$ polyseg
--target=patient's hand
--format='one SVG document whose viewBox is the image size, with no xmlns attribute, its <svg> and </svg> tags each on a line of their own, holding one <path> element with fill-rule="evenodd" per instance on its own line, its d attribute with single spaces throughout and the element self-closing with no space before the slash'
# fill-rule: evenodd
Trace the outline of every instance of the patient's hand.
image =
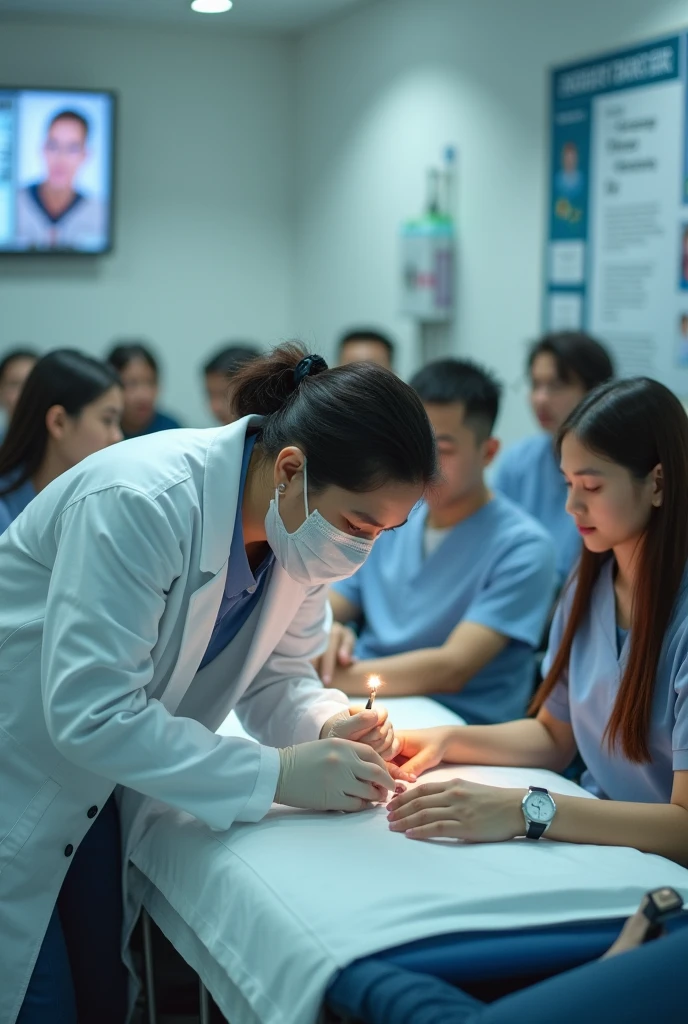
<svg viewBox="0 0 688 1024">
<path fill-rule="evenodd" d="M 457 778 L 443 782 L 423 784 L 415 789 L 393 797 L 388 806 L 389 830 L 403 833 L 411 839 L 452 838 L 473 842 L 495 842 L 507 840 L 523 834 L 523 818 L 521 807 L 524 791 L 480 784 Z"/>
<path fill-rule="evenodd" d="M 417 730 L 405 730 L 396 734 L 399 745 L 397 756 L 399 763 L 403 763 L 405 770 L 416 776 L 438 765 L 444 760 L 447 737 L 447 730 L 444 726 Z"/>
</svg>

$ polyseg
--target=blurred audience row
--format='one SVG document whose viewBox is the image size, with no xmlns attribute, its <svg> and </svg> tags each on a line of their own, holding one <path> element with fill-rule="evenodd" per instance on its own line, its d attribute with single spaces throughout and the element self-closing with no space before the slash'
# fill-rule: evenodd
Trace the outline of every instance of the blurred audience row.
<svg viewBox="0 0 688 1024">
<path fill-rule="evenodd" d="M 158 408 L 160 371 L 157 358 L 147 344 L 137 340 L 128 340 L 115 345 L 105 359 L 118 373 L 124 396 L 124 405 L 121 423 L 124 439 L 180 426 L 178 421 Z M 211 356 L 203 366 L 203 374 L 209 407 L 215 419 L 222 425 L 232 422 L 230 381 L 239 368 L 262 353 L 257 343 L 233 342 L 223 346 Z M 0 361 L 0 440 L 4 432 L 3 421 L 9 421 L 25 382 L 39 358 L 38 352 L 28 347 L 18 347 L 6 353 Z M 340 365 L 366 360 L 393 370 L 394 344 L 389 338 L 377 331 L 363 327 L 347 331 L 340 341 L 338 351 Z"/>
<path fill-rule="evenodd" d="M 0 451 L 0 532 L 46 483 L 92 452 L 120 440 L 180 426 L 179 421 L 159 408 L 160 369 L 155 355 L 145 343 L 129 339 L 114 345 L 104 362 L 74 350 L 56 350 L 40 358 L 31 348 L 16 348 L 0 360 L 0 410 L 8 426 Z M 527 361 L 531 407 L 543 431 L 516 444 L 497 460 L 494 486 L 540 521 L 555 541 L 557 581 L 560 586 L 580 551 L 580 537 L 566 509 L 566 491 L 552 441 L 565 419 L 589 390 L 613 376 L 613 364 L 604 347 L 584 333 L 565 332 L 546 336 L 531 347 Z M 232 423 L 232 379 L 238 369 L 261 354 L 257 344 L 237 342 L 225 345 L 205 362 L 202 371 L 209 406 L 217 423 Z M 455 379 L 458 399 L 467 406 L 476 402 L 491 439 L 499 402 L 499 388 L 481 368 L 464 361 L 450 360 L 437 364 L 431 378 L 446 390 Z M 368 361 L 394 370 L 394 344 L 385 334 L 364 326 L 347 331 L 338 343 L 339 364 Z M 498 446 L 483 458 L 482 472 L 497 455 Z"/>
</svg>

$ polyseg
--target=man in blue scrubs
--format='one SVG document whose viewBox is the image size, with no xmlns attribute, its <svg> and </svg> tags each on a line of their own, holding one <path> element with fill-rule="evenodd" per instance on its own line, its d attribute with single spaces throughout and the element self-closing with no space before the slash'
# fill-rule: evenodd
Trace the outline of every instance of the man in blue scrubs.
<svg viewBox="0 0 688 1024">
<path fill-rule="evenodd" d="M 378 673 L 384 681 L 384 696 L 430 695 L 474 724 L 507 721 L 523 714 L 534 684 L 534 653 L 540 642 L 554 594 L 554 551 L 546 530 L 506 497 L 489 492 L 483 474 L 500 447 L 492 432 L 498 411 L 500 387 L 486 371 L 469 362 L 447 359 L 426 366 L 413 380 L 435 431 L 443 479 L 402 529 L 380 536 L 366 564 L 351 578 L 336 584 L 329 592 L 335 619 L 329 648 L 319 664 L 323 682 L 353 695 L 365 694 L 367 676 Z M 355 621 L 361 626 L 358 639 L 345 624 Z"/>
<path fill-rule="evenodd" d="M 531 347 L 528 357 L 531 406 L 543 432 L 516 443 L 499 460 L 494 479 L 495 488 L 517 503 L 539 521 L 552 536 L 556 552 L 557 586 L 562 586 L 580 555 L 581 541 L 575 522 L 565 509 L 567 494 L 566 483 L 560 471 L 554 443 L 559 429 L 587 392 L 613 376 L 613 366 L 609 355 L 602 345 L 583 332 L 560 332 L 546 336 Z"/>
</svg>

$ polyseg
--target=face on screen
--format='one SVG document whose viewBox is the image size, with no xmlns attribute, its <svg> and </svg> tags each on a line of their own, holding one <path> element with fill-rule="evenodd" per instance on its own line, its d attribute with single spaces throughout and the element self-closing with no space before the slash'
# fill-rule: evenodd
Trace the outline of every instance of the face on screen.
<svg viewBox="0 0 688 1024">
<path fill-rule="evenodd" d="M 87 156 L 85 130 L 80 121 L 66 117 L 60 118 L 51 125 L 44 144 L 43 150 L 46 166 L 48 184 L 57 190 L 73 189 L 74 178 Z"/>
</svg>

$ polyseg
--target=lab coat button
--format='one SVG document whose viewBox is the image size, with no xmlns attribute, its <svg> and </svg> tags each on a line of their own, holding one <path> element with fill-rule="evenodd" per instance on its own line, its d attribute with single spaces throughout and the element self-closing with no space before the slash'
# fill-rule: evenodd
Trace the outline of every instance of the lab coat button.
<svg viewBox="0 0 688 1024">
<path fill-rule="evenodd" d="M 98 807 L 94 805 L 88 809 L 87 813 L 87 817 L 90 819 L 94 818 L 98 812 Z"/>
<path fill-rule="evenodd" d="M 256 585 L 252 585 L 247 588 L 247 593 L 251 594 L 255 593 L 256 589 Z"/>
<path fill-rule="evenodd" d="M 74 850 L 74 848 L 72 844 L 68 844 L 65 848 L 64 851 L 64 855 L 69 858 L 72 854 Z"/>
</svg>

